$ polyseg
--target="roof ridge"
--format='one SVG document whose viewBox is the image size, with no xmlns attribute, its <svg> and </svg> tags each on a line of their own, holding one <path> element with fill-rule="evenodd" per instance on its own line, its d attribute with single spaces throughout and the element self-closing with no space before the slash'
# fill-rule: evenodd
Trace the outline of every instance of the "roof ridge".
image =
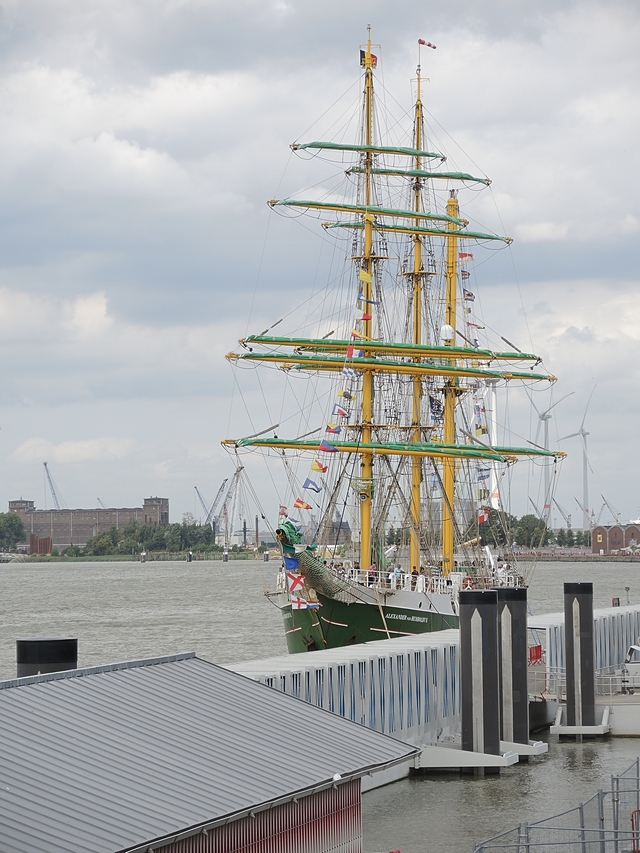
<svg viewBox="0 0 640 853">
<path fill-rule="evenodd" d="M 142 659 L 74 669 L 59 672 L 47 673 L 0 681 L 0 690 L 32 684 L 78 677 L 95 674 L 141 667 L 190 659 L 196 657 L 195 651 L 190 651 L 146 659 Z"/>
</svg>

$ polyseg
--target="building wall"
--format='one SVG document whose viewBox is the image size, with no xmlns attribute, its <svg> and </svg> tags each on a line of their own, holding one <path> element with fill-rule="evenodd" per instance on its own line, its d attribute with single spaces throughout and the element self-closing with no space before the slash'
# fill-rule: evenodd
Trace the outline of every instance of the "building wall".
<svg viewBox="0 0 640 853">
<path fill-rule="evenodd" d="M 624 531 L 625 543 L 625 547 L 632 545 L 640 545 L 640 528 L 636 525 L 627 525 Z"/>
<path fill-rule="evenodd" d="M 634 544 L 640 545 L 640 526 L 633 524 L 627 525 L 617 525 L 607 526 L 599 525 L 594 528 L 592 532 L 592 553 L 607 555 L 615 551 L 619 551 Z"/>
<path fill-rule="evenodd" d="M 597 554 L 601 553 L 605 554 L 609 554 L 608 539 L 608 531 L 606 527 L 602 526 L 596 526 L 592 532 L 592 553 Z"/>
<path fill-rule="evenodd" d="M 619 550 L 625 547 L 624 540 L 624 533 L 622 527 L 615 525 L 609 528 L 609 538 L 608 543 L 610 552 L 615 550 Z"/>
<path fill-rule="evenodd" d="M 143 504 L 144 520 L 144 524 L 156 524 L 163 527 L 169 526 L 169 502 L 167 498 L 150 497 L 145 499 Z"/>
<path fill-rule="evenodd" d="M 350 543 L 352 539 L 351 529 L 349 523 L 346 521 L 339 522 L 333 521 L 327 542 L 328 544 L 337 546 Z"/>
<path fill-rule="evenodd" d="M 9 502 L 9 511 L 18 514 L 24 523 L 27 542 L 33 534 L 39 538 L 51 538 L 54 547 L 60 549 L 73 545 L 84 546 L 89 539 L 109 529 L 113 525 L 121 531 L 131 519 L 144 524 L 156 524 L 163 527 L 169 526 L 169 499 L 154 497 L 145 499 L 142 507 L 126 508 L 92 509 L 37 510 L 33 501 L 18 500 Z"/>
<path fill-rule="evenodd" d="M 330 853 L 362 853 L 361 805 L 360 780 L 354 780 L 299 799 L 297 803 L 286 803 L 207 831 L 206 835 L 201 832 L 160 848 L 165 853 L 256 853 Z"/>
</svg>

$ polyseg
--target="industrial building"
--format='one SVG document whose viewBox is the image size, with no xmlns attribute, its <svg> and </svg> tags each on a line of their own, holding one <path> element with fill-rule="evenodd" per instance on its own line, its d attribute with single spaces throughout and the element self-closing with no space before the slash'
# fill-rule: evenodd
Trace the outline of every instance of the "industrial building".
<svg viewBox="0 0 640 853">
<path fill-rule="evenodd" d="M 609 526 L 603 526 L 599 525 L 594 528 L 592 532 L 592 553 L 599 555 L 608 555 L 620 552 L 626 548 L 634 548 L 640 545 L 640 525 L 631 523 L 633 524 L 621 525 L 617 524 Z"/>
<path fill-rule="evenodd" d="M 325 853 L 361 853 L 361 779 L 414 759 L 416 748 L 188 654 L 53 673 L 0 682 L 0 821 L 3 853 L 116 853 L 163 850 L 167 853 L 273 853 Z"/>
<path fill-rule="evenodd" d="M 169 502 L 167 498 L 150 497 L 143 500 L 143 507 L 125 508 L 62 509 L 36 509 L 34 501 L 20 499 L 9 501 L 9 512 L 19 515 L 24 524 L 27 540 L 32 542 L 31 536 L 48 541 L 47 551 L 54 547 L 61 550 L 72 545 L 83 547 L 89 539 L 115 526 L 120 532 L 130 520 L 134 520 L 142 524 L 152 524 L 166 527 L 169 523 Z"/>
</svg>

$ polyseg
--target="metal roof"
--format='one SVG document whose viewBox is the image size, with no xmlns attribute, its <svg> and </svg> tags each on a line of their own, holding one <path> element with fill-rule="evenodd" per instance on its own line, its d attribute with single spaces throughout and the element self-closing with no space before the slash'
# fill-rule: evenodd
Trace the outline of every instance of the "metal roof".
<svg viewBox="0 0 640 853">
<path fill-rule="evenodd" d="M 188 654 L 0 682 L 0 832 L 2 853 L 86 853 L 146 850 L 154 840 L 164 844 L 205 828 L 370 772 L 410 758 L 417 751 L 412 747 Z"/>
</svg>

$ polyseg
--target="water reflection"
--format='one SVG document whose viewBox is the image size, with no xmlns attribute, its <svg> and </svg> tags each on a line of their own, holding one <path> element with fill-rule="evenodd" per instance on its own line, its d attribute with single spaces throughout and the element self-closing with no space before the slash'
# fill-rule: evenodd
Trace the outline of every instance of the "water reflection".
<svg viewBox="0 0 640 853">
<path fill-rule="evenodd" d="M 549 755 L 532 758 L 528 763 L 503 769 L 500 775 L 483 778 L 453 774 L 413 777 L 367 793 L 363 798 L 363 820 L 366 851 L 381 851 L 398 849 L 403 853 L 471 853 L 475 844 L 525 821 L 532 822 L 572 807 L 589 798 L 600 788 L 609 789 L 611 774 L 624 770 L 640 753 L 640 738 L 623 738 L 577 743 L 549 738 Z"/>
</svg>

